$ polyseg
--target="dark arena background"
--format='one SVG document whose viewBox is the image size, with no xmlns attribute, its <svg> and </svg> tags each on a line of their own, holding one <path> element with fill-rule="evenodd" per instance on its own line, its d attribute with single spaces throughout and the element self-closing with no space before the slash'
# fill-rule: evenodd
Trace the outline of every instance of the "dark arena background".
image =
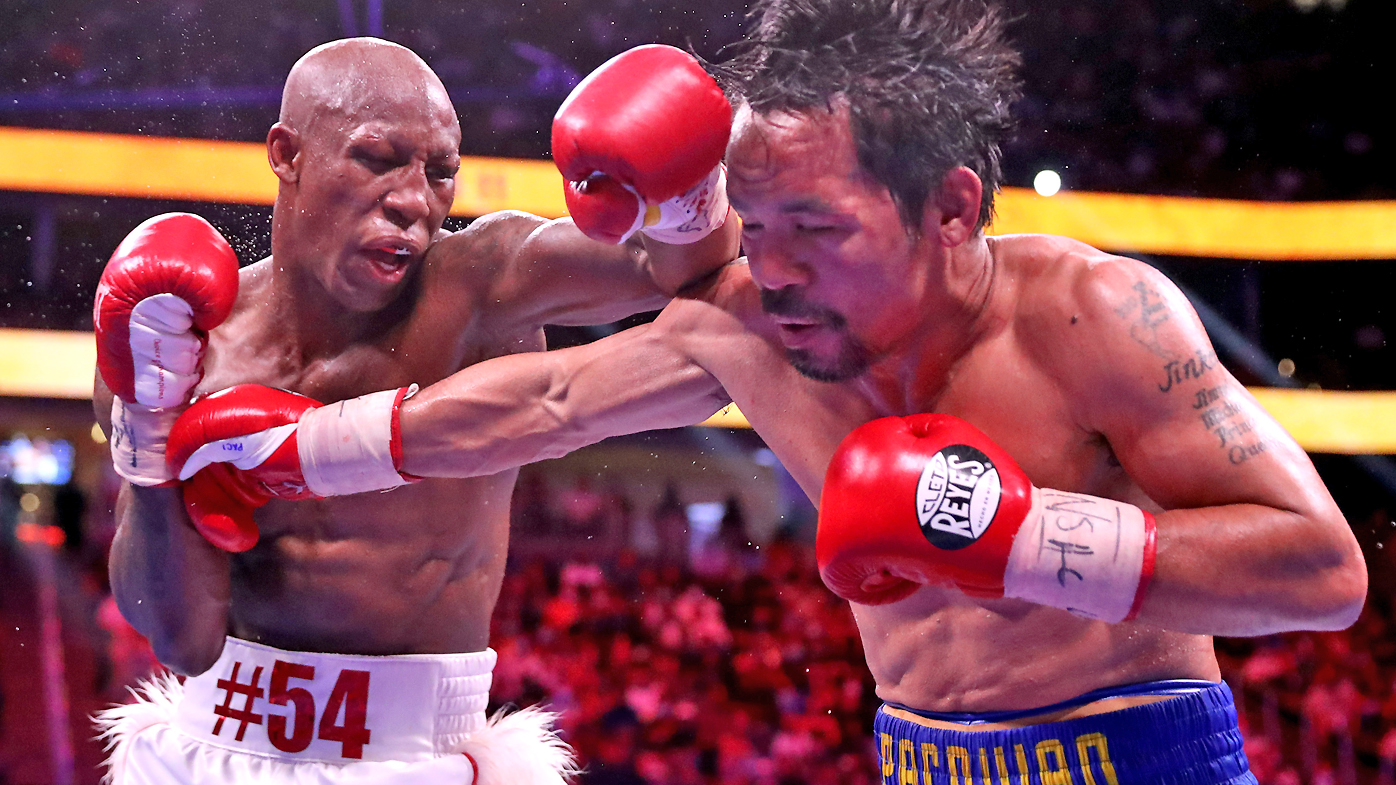
<svg viewBox="0 0 1396 785">
<path fill-rule="evenodd" d="M 122 620 L 109 593 L 105 567 L 117 481 L 91 411 L 93 293 L 104 261 L 127 231 L 149 216 L 176 209 L 202 213 L 231 239 L 244 265 L 266 256 L 273 183 L 262 148 L 289 66 L 310 47 L 342 36 L 377 35 L 413 48 L 441 75 L 461 116 L 463 165 L 451 228 L 498 208 L 562 215 L 560 182 L 548 159 L 549 120 L 581 76 L 621 50 L 650 41 L 686 46 L 712 59 L 744 30 L 746 6 L 733 0 L 687 5 L 669 0 L 238 0 L 0 0 L 0 785 L 97 783 L 102 753 L 87 718 L 158 667 L 145 641 Z M 1396 308 L 1396 130 L 1380 117 L 1396 83 L 1396 8 L 1385 0 L 1011 0 L 1013 39 L 1026 55 L 1018 133 L 1005 150 L 1006 185 L 994 231 L 1060 233 L 1152 263 L 1185 289 L 1223 360 L 1310 452 L 1364 548 L 1372 581 L 1364 615 L 1349 631 L 1216 640 L 1225 678 L 1236 693 L 1253 771 L 1266 785 L 1396 783 L 1396 522 Z M 869 725 L 877 702 L 848 607 L 819 583 L 812 548 L 816 511 L 737 412 L 713 423 L 619 439 L 524 469 L 515 494 L 510 565 L 493 623 L 492 646 L 500 652 L 491 705 L 546 703 L 562 711 L 564 731 L 587 767 L 582 783 L 701 785 L 855 785 L 880 781 Z M 548 331 L 552 347 L 585 342 L 628 325 Z"/>
</svg>

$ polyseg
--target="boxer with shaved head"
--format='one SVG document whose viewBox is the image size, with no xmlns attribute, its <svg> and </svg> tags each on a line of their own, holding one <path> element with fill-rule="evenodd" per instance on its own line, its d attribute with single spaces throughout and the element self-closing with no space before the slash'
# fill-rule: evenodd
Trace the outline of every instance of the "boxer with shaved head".
<svg viewBox="0 0 1396 785">
<path fill-rule="evenodd" d="M 558 782 L 571 760 L 542 713 L 524 710 L 487 724 L 484 713 L 495 654 L 488 647 L 489 621 L 505 568 L 513 468 L 470 480 L 397 477 L 398 491 L 298 504 L 273 501 L 247 521 L 230 521 L 166 471 L 163 450 L 171 421 L 197 395 L 251 382 L 335 403 L 381 388 L 433 382 L 488 358 L 544 349 L 544 324 L 599 324 L 657 308 L 737 255 L 736 220 L 728 222 L 720 159 L 730 125 L 730 106 L 693 58 L 666 48 L 659 65 L 620 58 L 574 94 L 563 139 L 574 157 L 593 143 L 596 125 L 624 114 L 647 128 L 606 136 L 607 156 L 569 183 L 575 221 L 508 212 L 486 215 L 458 233 L 443 231 L 461 165 L 459 124 L 445 87 L 422 59 L 401 46 L 370 38 L 328 43 L 304 55 L 287 78 L 279 120 L 267 135 L 268 160 L 278 180 L 269 257 L 238 270 L 227 243 L 196 215 L 161 216 L 142 225 L 116 252 L 103 276 L 96 308 L 100 356 L 95 411 L 114 428 L 113 457 L 124 478 L 110 568 L 117 605 L 168 667 L 190 678 L 150 686 L 141 702 L 105 713 L 115 783 L 338 782 Z M 668 192 L 646 187 L 647 167 L 662 167 Z M 396 408 L 402 396 L 375 397 L 369 411 Z M 678 80 L 642 99 L 634 98 L 657 79 Z M 625 149 L 625 138 L 640 139 L 647 149 Z"/>
</svg>

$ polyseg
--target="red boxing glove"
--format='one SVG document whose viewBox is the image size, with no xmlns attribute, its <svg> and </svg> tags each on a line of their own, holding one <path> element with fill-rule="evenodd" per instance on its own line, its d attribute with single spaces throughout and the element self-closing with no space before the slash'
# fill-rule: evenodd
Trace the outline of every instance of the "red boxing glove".
<svg viewBox="0 0 1396 785">
<path fill-rule="evenodd" d="M 197 531 L 216 546 L 235 553 L 255 546 L 259 534 L 251 513 L 273 498 L 311 499 L 300 466 L 295 425 L 307 411 L 321 407 L 320 403 L 300 394 L 249 383 L 229 388 L 198 400 L 179 417 L 170 432 L 167 459 L 171 470 L 187 481 L 184 487 L 185 506 Z"/>
<path fill-rule="evenodd" d="M 1070 611 L 1084 617 L 1116 622 L 1136 616 L 1154 569 L 1155 532 L 1153 516 L 1130 504 L 1081 494 L 1035 488 L 1009 455 L 971 424 L 949 415 L 923 414 L 902 418 L 888 417 L 862 425 L 843 440 L 829 464 L 821 500 L 816 552 L 822 579 L 840 597 L 869 606 L 899 601 L 926 584 L 949 584 L 972 596 L 1018 598 Z"/>
<path fill-rule="evenodd" d="M 94 305 L 94 322 L 97 338 L 97 364 L 103 380 L 114 394 L 126 401 L 152 407 L 168 407 L 185 403 L 188 390 L 197 379 L 197 351 L 204 340 L 191 332 L 191 328 L 206 333 L 224 321 L 232 310 L 238 289 L 238 265 L 235 253 L 219 232 L 200 216 L 186 213 L 169 213 L 151 218 L 134 229 L 117 248 L 101 274 Z"/>
<path fill-rule="evenodd" d="M 172 479 L 165 471 L 164 442 L 177 408 L 187 403 L 190 390 L 198 382 L 206 333 L 228 317 L 237 295 L 238 267 L 236 256 L 226 240 L 199 215 L 172 213 L 151 218 L 132 231 L 113 253 L 99 281 L 94 307 L 98 371 L 114 394 L 112 454 L 117 472 L 136 485 L 151 486 L 166 484 Z"/>
<path fill-rule="evenodd" d="M 259 534 L 251 513 L 271 499 L 297 500 L 393 488 L 411 481 L 396 470 L 401 461 L 397 409 L 415 387 L 384 391 L 322 407 L 320 403 L 297 393 L 246 383 L 196 401 L 176 422 L 169 436 L 168 464 L 185 483 L 185 504 L 196 529 L 217 547 L 238 553 L 255 545 Z"/>
<path fill-rule="evenodd" d="M 648 44 L 617 55 L 584 79 L 561 105 L 552 126 L 552 153 L 564 180 L 566 204 L 575 223 L 588 237 L 612 244 L 621 243 L 638 230 L 662 242 L 681 244 L 697 241 L 724 223 L 727 212 L 724 175 L 720 165 L 730 132 L 731 108 L 720 88 L 693 57 L 677 48 Z"/>
</svg>

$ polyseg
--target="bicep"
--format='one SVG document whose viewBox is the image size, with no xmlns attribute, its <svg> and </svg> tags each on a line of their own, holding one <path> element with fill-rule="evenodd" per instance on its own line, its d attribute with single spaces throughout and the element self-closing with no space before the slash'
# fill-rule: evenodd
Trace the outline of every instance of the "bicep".
<svg viewBox="0 0 1396 785">
<path fill-rule="evenodd" d="M 578 230 L 570 219 L 559 219 L 539 224 L 523 242 L 506 272 L 503 285 L 509 292 L 508 299 L 517 303 L 518 311 L 539 324 L 584 325 L 609 323 L 639 312 L 661 309 L 669 299 L 657 286 L 648 267 L 646 252 L 637 239 L 618 245 L 610 245 L 589 239 Z"/>
<path fill-rule="evenodd" d="M 1077 366 L 1105 394 L 1089 397 L 1099 430 L 1107 438 L 1129 479 L 1162 509 L 1157 516 L 1157 562 L 1141 619 L 1167 629 L 1207 634 L 1256 635 L 1290 629 L 1339 629 L 1353 623 L 1366 592 L 1366 575 L 1357 541 L 1304 451 L 1218 361 L 1192 309 L 1172 285 L 1151 288 L 1150 276 L 1143 276 L 1133 298 L 1120 306 L 1114 331 L 1098 334 L 1111 362 L 1093 370 Z M 1159 308 L 1146 307 L 1157 293 Z"/>
<path fill-rule="evenodd" d="M 1333 503 L 1307 456 L 1278 422 L 1223 368 L 1180 389 L 1177 401 L 1125 410 L 1104 432 L 1126 472 L 1152 498 L 1166 509 L 1191 508 L 1246 503 L 1306 514 L 1329 508 Z"/>
<path fill-rule="evenodd" d="M 1148 269 L 1124 281 L 1107 282 L 1087 296 L 1097 302 L 1086 307 L 1099 331 L 1099 342 L 1111 350 L 1080 375 L 1094 382 L 1082 397 L 1092 409 L 1089 418 L 1109 442 L 1126 473 L 1154 500 L 1167 509 L 1249 503 L 1309 514 L 1333 504 L 1304 451 L 1220 362 L 1199 320 L 1182 293 L 1158 273 Z"/>
</svg>

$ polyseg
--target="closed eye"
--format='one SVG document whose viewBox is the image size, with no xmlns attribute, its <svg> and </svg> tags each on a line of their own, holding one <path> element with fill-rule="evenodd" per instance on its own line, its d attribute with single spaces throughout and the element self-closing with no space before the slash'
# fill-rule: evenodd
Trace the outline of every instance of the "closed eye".
<svg viewBox="0 0 1396 785">
<path fill-rule="evenodd" d="M 453 179 L 459 170 L 459 166 L 432 166 L 427 168 L 426 173 L 430 179 L 439 180 L 446 180 Z"/>
<path fill-rule="evenodd" d="M 806 236 L 822 238 L 837 234 L 847 233 L 849 231 L 847 227 L 836 225 L 819 225 L 797 224 L 795 228 L 798 234 Z"/>
<path fill-rule="evenodd" d="M 356 152 L 353 157 L 366 168 L 373 173 L 377 175 L 383 175 L 402 164 L 396 159 L 364 152 Z"/>
</svg>

